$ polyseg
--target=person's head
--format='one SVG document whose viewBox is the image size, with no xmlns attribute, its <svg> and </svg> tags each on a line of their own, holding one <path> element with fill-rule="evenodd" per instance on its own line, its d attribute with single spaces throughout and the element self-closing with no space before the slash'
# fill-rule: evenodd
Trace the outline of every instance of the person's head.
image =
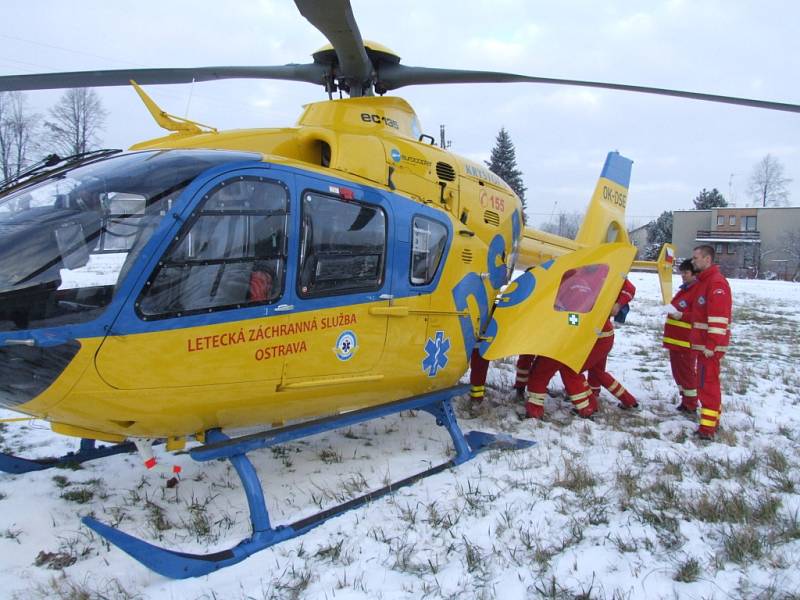
<svg viewBox="0 0 800 600">
<path fill-rule="evenodd" d="M 682 280 L 684 284 L 688 283 L 692 281 L 696 278 L 696 272 L 692 263 L 692 259 L 686 259 L 679 265 L 679 270 Z"/>
<path fill-rule="evenodd" d="M 715 251 L 713 247 L 709 245 L 701 245 L 694 248 L 693 255 L 691 260 L 694 267 L 697 272 L 701 272 L 707 269 L 714 264 L 715 255 Z"/>
</svg>

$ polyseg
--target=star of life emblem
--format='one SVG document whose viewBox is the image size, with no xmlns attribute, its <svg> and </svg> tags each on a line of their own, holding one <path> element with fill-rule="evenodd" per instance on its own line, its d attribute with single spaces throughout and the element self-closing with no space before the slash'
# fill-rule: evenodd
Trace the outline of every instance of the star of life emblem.
<svg viewBox="0 0 800 600">
<path fill-rule="evenodd" d="M 337 339 L 336 344 L 333 350 L 339 360 L 343 361 L 347 361 L 354 355 L 358 348 L 357 337 L 355 333 L 349 329 L 341 333 Z"/>
<path fill-rule="evenodd" d="M 451 345 L 450 339 L 445 336 L 443 331 L 437 331 L 433 338 L 428 338 L 424 348 L 426 355 L 422 362 L 422 369 L 427 373 L 429 377 L 434 377 L 440 369 L 445 368 L 449 359 L 447 355 Z"/>
</svg>

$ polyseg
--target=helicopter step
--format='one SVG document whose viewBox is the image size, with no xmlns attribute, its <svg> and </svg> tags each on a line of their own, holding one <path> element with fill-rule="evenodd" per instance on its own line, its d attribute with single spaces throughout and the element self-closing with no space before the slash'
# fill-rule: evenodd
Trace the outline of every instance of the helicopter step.
<svg viewBox="0 0 800 600">
<path fill-rule="evenodd" d="M 54 467 L 65 467 L 122 453 L 129 453 L 136 452 L 136 446 L 131 442 L 127 442 L 97 447 L 94 439 L 82 438 L 79 450 L 75 452 L 71 452 L 59 457 L 36 459 L 28 459 L 5 453 L 0 453 L 0 472 L 19 474 L 47 469 Z"/>
<path fill-rule="evenodd" d="M 91 517 L 83 517 L 83 523 L 147 567 L 166 577 L 179 579 L 201 576 L 237 563 L 257 552 L 283 541 L 302 535 L 331 518 L 383 496 L 397 489 L 470 460 L 482 451 L 493 448 L 520 449 L 532 446 L 536 442 L 476 431 L 462 433 L 451 405 L 451 398 L 467 392 L 469 386 L 459 385 L 454 387 L 378 406 L 354 411 L 309 422 L 232 439 L 217 429 L 206 432 L 207 444 L 190 450 L 191 458 L 202 462 L 225 457 L 232 462 L 241 480 L 249 506 L 253 534 L 231 549 L 204 555 L 176 552 L 153 545 L 105 524 Z M 331 430 L 398 413 L 404 410 L 423 410 L 433 415 L 438 425 L 446 427 L 453 441 L 456 455 L 446 462 L 290 524 L 273 526 L 270 521 L 261 484 L 255 469 L 246 454 L 251 451 L 284 443 Z"/>
</svg>

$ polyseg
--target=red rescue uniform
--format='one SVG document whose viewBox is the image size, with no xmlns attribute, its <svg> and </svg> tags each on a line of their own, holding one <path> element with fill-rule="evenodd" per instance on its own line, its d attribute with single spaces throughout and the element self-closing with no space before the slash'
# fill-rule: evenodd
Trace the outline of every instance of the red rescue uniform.
<svg viewBox="0 0 800 600">
<path fill-rule="evenodd" d="M 527 416 L 534 418 L 542 418 L 544 413 L 544 402 L 546 398 L 547 386 L 553 375 L 558 371 L 561 375 L 568 396 L 578 414 L 583 417 L 588 417 L 597 411 L 597 395 L 592 392 L 589 385 L 593 381 L 598 381 L 598 385 L 604 385 L 627 406 L 636 406 L 636 400 L 624 387 L 605 371 L 607 356 L 613 345 L 613 325 L 609 318 L 604 326 L 603 331 L 579 373 L 551 358 L 542 356 L 538 357 L 528 380 L 528 400 L 526 406 Z M 627 304 L 635 295 L 635 286 L 626 279 L 616 301 L 621 306 Z M 585 371 L 589 371 L 589 383 L 581 373 Z M 586 310 L 590 310 L 593 301 L 585 302 Z M 583 303 L 581 296 L 576 295 L 577 299 Z"/>
<path fill-rule="evenodd" d="M 625 389 L 623 385 L 610 374 L 606 370 L 608 356 L 614 344 L 614 328 L 611 316 L 606 322 L 592 350 L 583 367 L 582 371 L 587 371 L 589 385 L 596 405 L 601 388 L 604 387 L 618 399 L 624 408 L 637 407 L 638 403 L 633 395 Z M 616 302 L 621 307 L 626 305 L 634 298 L 636 290 L 634 285 L 626 278 Z"/>
<path fill-rule="evenodd" d="M 547 385 L 556 372 L 560 372 L 563 380 L 566 392 L 578 414 L 583 417 L 590 417 L 597 409 L 593 399 L 592 394 L 583 375 L 576 373 L 558 361 L 544 356 L 539 356 L 536 360 L 533 370 L 528 381 L 528 396 L 526 406 L 526 413 L 528 417 L 542 419 L 544 414 L 544 403 L 547 397 Z"/>
<path fill-rule="evenodd" d="M 721 392 L 719 379 L 721 359 L 730 345 L 730 329 L 732 313 L 732 296 L 729 284 L 715 263 L 698 275 L 698 288 L 692 313 L 691 348 L 697 351 L 698 365 L 698 397 L 701 407 L 699 434 L 714 436 L 719 423 L 721 412 Z M 714 353 L 709 356 L 704 355 L 706 350 Z"/>
<path fill-rule="evenodd" d="M 673 377 L 679 389 L 682 408 L 693 413 L 697 407 L 697 353 L 691 349 L 692 309 L 696 299 L 697 292 L 700 287 L 696 280 L 680 286 L 671 303 L 681 315 L 679 320 L 670 315 L 666 319 L 663 336 L 663 346 L 669 351 L 670 363 Z"/>
<path fill-rule="evenodd" d="M 535 359 L 535 355 L 523 354 L 518 356 L 516 367 L 516 376 L 514 388 L 518 390 L 522 390 L 526 387 L 533 364 Z"/>
<path fill-rule="evenodd" d="M 471 383 L 470 396 L 471 400 L 475 402 L 479 402 L 483 401 L 485 393 L 485 383 L 488 375 L 489 361 L 483 358 L 476 347 L 471 354 L 470 367 L 470 385 Z"/>
</svg>

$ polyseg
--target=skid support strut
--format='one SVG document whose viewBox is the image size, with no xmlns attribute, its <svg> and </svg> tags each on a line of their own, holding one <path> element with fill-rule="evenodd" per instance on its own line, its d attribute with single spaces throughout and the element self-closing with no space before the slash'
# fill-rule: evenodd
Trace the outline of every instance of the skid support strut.
<svg viewBox="0 0 800 600">
<path fill-rule="evenodd" d="M 252 535 L 231 549 L 211 554 L 201 555 L 171 551 L 151 544 L 118 530 L 90 517 L 83 517 L 83 523 L 149 568 L 169 578 L 183 578 L 201 576 L 239 562 L 248 556 L 277 543 L 303 534 L 331 518 L 421 479 L 467 461 L 483 450 L 493 447 L 516 449 L 532 446 L 534 442 L 479 432 L 462 434 L 450 403 L 452 397 L 466 392 L 469 386 L 461 385 L 452 388 L 386 404 L 300 424 L 232 439 L 218 430 L 207 431 L 207 444 L 190 450 L 191 457 L 201 462 L 225 457 L 232 462 L 242 482 L 250 510 Z M 260 481 L 252 464 L 246 455 L 250 451 L 275 445 L 396 413 L 405 410 L 423 410 L 432 414 L 440 425 L 446 427 L 453 441 L 456 455 L 449 461 L 288 525 L 273 526 L 270 521 Z"/>
<path fill-rule="evenodd" d="M 96 447 L 95 440 L 85 438 L 81 440 L 79 451 L 71 452 L 59 457 L 36 459 L 28 459 L 0 452 L 0 471 L 8 473 L 18 474 L 42 470 L 59 466 L 67 466 L 110 456 L 117 454 L 135 452 L 136 448 L 133 443 L 127 442 L 106 446 Z"/>
</svg>

